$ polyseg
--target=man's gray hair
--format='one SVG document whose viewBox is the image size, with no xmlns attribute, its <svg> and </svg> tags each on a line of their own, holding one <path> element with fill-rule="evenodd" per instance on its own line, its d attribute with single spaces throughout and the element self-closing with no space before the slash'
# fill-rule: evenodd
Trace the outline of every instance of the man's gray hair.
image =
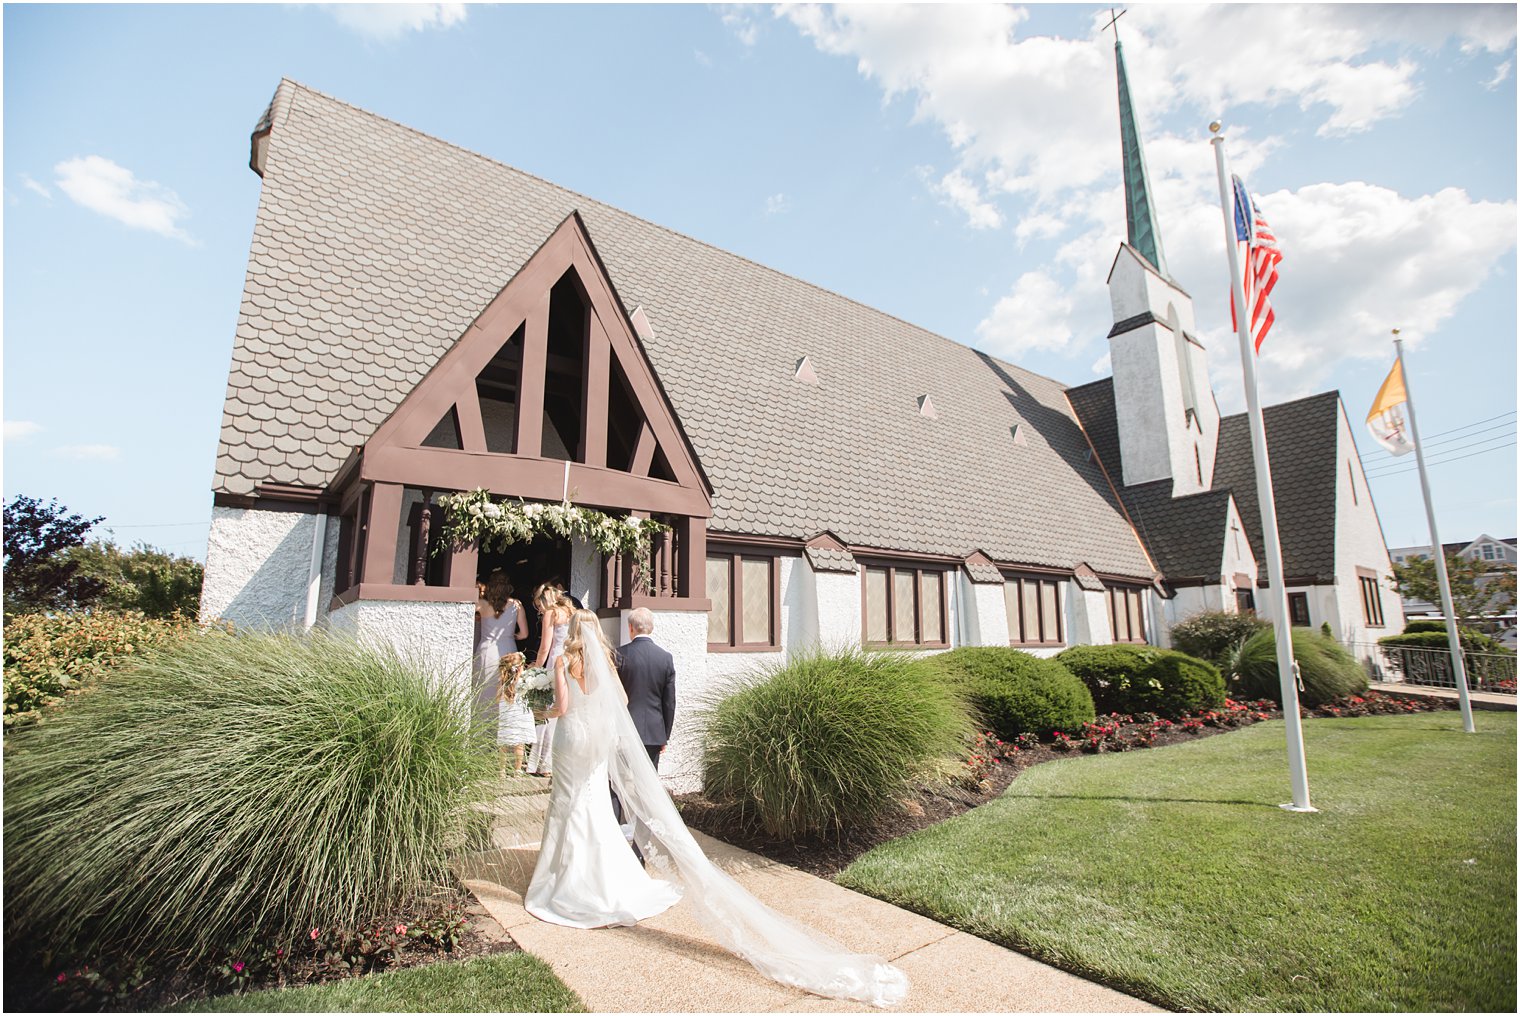
<svg viewBox="0 0 1520 1016">
<path fill-rule="evenodd" d="M 654 623 L 654 616 L 651 610 L 645 607 L 637 607 L 629 611 L 627 622 L 631 630 L 637 634 L 649 634 L 653 631 Z"/>
</svg>

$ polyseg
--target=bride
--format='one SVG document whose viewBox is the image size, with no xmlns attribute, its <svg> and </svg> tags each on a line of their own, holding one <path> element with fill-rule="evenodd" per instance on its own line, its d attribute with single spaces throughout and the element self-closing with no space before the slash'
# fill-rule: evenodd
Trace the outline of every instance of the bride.
<svg viewBox="0 0 1520 1016">
<path fill-rule="evenodd" d="M 877 956 L 855 954 L 766 907 L 707 859 L 685 826 L 658 777 L 627 710 L 625 696 L 593 612 L 581 610 L 572 615 L 564 651 L 555 667 L 555 703 L 550 715 L 559 717 L 553 745 L 555 772 L 537 865 L 525 897 L 526 910 L 543 921 L 580 928 L 629 925 L 659 914 L 684 897 L 719 943 L 774 980 L 826 996 L 890 1007 L 906 995 L 906 975 Z M 612 811 L 608 780 L 631 817 L 639 849 L 662 878 L 651 878 L 637 862 Z"/>
</svg>

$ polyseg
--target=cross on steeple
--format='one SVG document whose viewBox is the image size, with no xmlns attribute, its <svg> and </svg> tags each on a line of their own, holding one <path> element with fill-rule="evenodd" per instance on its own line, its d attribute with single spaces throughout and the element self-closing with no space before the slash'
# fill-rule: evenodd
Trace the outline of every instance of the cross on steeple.
<svg viewBox="0 0 1520 1016">
<path fill-rule="evenodd" d="M 1100 30 L 1107 30 L 1111 27 L 1115 33 L 1116 43 L 1118 40 L 1118 31 L 1116 25 L 1117 20 L 1125 14 L 1128 10 L 1122 10 L 1115 13 L 1114 8 L 1110 8 L 1111 17 L 1109 23 Z"/>
</svg>

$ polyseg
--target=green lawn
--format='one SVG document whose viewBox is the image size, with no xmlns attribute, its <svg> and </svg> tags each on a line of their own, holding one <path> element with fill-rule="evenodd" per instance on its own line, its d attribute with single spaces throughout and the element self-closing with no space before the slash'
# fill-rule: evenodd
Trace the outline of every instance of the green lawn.
<svg viewBox="0 0 1520 1016">
<path fill-rule="evenodd" d="M 1305 720 L 1310 790 L 1319 814 L 1293 815 L 1276 807 L 1289 798 L 1281 721 L 1152 751 L 1073 758 L 1031 768 L 997 802 L 877 848 L 843 871 L 839 882 L 1174 1009 L 1241 1011 L 1516 1010 L 1516 715 L 1482 711 L 1475 736 L 1463 734 L 1456 711 L 1408 716 Z"/>
<path fill-rule="evenodd" d="M 460 962 L 446 962 L 297 988 L 261 991 L 203 999 L 183 1005 L 177 1011 L 210 1012 L 586 1012 L 581 1000 L 556 977 L 545 963 L 526 953 L 510 953 Z"/>
</svg>

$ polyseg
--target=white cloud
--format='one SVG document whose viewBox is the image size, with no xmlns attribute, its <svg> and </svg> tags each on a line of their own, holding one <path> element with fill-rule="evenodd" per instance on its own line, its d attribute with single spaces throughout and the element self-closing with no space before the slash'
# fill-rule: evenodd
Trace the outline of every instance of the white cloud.
<svg viewBox="0 0 1520 1016">
<path fill-rule="evenodd" d="M 340 25 L 371 41 L 382 42 L 393 41 L 409 31 L 422 31 L 434 28 L 445 28 L 464 21 L 467 16 L 466 5 L 461 3 L 395 3 L 328 4 L 328 9 Z"/>
<path fill-rule="evenodd" d="M 718 5 L 722 22 L 745 47 L 752 47 L 758 42 L 760 27 L 753 17 L 753 8 L 743 4 L 722 4 Z"/>
<path fill-rule="evenodd" d="M 781 13 L 822 51 L 854 60 L 859 74 L 880 86 L 884 103 L 908 101 L 914 121 L 940 129 L 957 159 L 947 173 L 922 174 L 927 190 L 964 211 L 970 228 L 990 228 L 1008 220 L 1019 243 L 1057 241 L 1056 254 L 1014 280 L 976 329 L 979 347 L 1014 360 L 1037 350 L 1097 359 L 1112 319 L 1105 279 L 1126 219 L 1118 179 L 1112 36 L 1099 31 L 1108 11 L 1094 12 L 1088 35 L 1074 39 L 1023 35 L 1027 14 L 1014 6 L 783 7 Z M 1137 5 L 1122 22 L 1125 54 L 1171 274 L 1194 295 L 1200 336 L 1210 345 L 1222 403 L 1239 404 L 1240 369 L 1228 322 L 1223 235 L 1212 150 L 1198 135 L 1183 137 L 1159 129 L 1162 116 L 1184 112 L 1204 123 L 1213 115 L 1226 119 L 1232 168 L 1248 181 L 1294 138 L 1261 135 L 1242 125 L 1267 119 L 1253 106 L 1302 111 L 1295 119 L 1322 137 L 1355 134 L 1397 115 L 1418 97 L 1422 55 L 1455 41 L 1471 56 L 1488 53 L 1511 59 L 1515 27 L 1512 7 L 1423 6 Z M 1409 337 L 1437 330 L 1515 244 L 1515 203 L 1477 202 L 1458 189 L 1414 197 L 1357 181 L 1302 185 L 1260 197 L 1286 254 L 1276 292 L 1277 324 L 1263 354 L 1263 391 L 1273 400 L 1311 393 L 1344 359 L 1386 356 L 1388 328 L 1399 325 Z"/>
<path fill-rule="evenodd" d="M 996 228 L 1003 224 L 1003 215 L 996 206 L 986 201 L 975 184 L 961 170 L 954 170 L 932 185 L 932 189 L 943 201 L 965 214 L 969 225 L 975 229 Z"/>
<path fill-rule="evenodd" d="M 1112 370 L 1111 354 L 1105 353 L 1091 364 L 1091 370 L 1094 375 L 1101 377 L 1108 376 Z"/>
<path fill-rule="evenodd" d="M 713 66 L 713 61 L 711 57 L 707 55 L 704 51 L 698 49 L 694 51 L 694 59 L 701 65 L 705 67 L 709 67 Z"/>
<path fill-rule="evenodd" d="M 5 441 L 9 441 L 26 438 L 43 430 L 41 425 L 32 421 L 12 420 L 4 420 L 3 425 L 3 436 Z"/>
<path fill-rule="evenodd" d="M 1486 89 L 1491 91 L 1495 89 L 1506 80 L 1508 79 L 1513 69 L 1513 60 L 1506 60 L 1499 65 L 1496 69 L 1495 74 L 1485 85 Z"/>
<path fill-rule="evenodd" d="M 190 243 L 195 242 L 177 223 L 189 215 L 189 210 L 173 191 L 156 182 L 137 179 L 131 171 L 101 156 L 92 155 L 59 162 L 54 168 L 57 186 L 78 204 L 134 228 L 143 229 Z"/>
<path fill-rule="evenodd" d="M 120 449 L 115 446 L 104 444 L 79 444 L 73 445 L 59 446 L 53 450 L 58 454 L 67 458 L 83 461 L 102 461 L 115 460 L 120 457 Z"/>
<path fill-rule="evenodd" d="M 765 214 L 769 216 L 778 214 L 789 210 L 789 205 L 784 193 L 777 193 L 766 198 L 765 207 Z"/>
<path fill-rule="evenodd" d="M 1069 320 L 1075 307 L 1070 290 L 1044 271 L 1038 270 L 1021 275 L 1008 294 L 998 300 L 989 316 L 975 328 L 981 345 L 990 352 L 1017 362 L 1022 355 L 1034 350 L 1060 350 L 1072 343 L 1073 335 Z"/>
<path fill-rule="evenodd" d="M 38 194 L 49 201 L 52 201 L 52 192 L 45 186 L 29 176 L 28 174 L 22 173 L 20 178 L 24 187 Z"/>
</svg>

